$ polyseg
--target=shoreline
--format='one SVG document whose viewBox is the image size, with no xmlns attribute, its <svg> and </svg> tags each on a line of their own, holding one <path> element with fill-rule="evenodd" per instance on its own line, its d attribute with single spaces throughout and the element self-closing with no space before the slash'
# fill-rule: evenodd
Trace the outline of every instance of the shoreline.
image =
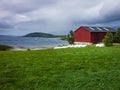
<svg viewBox="0 0 120 90">
<path fill-rule="evenodd" d="M 70 48 L 83 48 L 89 46 L 85 44 L 82 44 L 78 45 L 69 45 L 55 46 L 51 47 L 53 46 L 50 47 L 49 45 L 48 47 L 42 46 L 29 47 L 28 45 L 28 47 L 26 46 L 27 47 L 21 46 L 12 46 L 14 47 L 10 50 L 13 51 L 26 51 L 35 50 L 39 50 L 52 49 L 57 49 Z M 104 47 L 104 44 L 96 44 L 96 47 Z"/>
<path fill-rule="evenodd" d="M 86 45 L 64 45 L 66 46 L 62 45 L 64 46 L 60 46 L 48 47 L 40 46 L 32 47 L 28 47 L 18 46 L 14 46 L 12 50 L 11 48 L 11 51 L 26 51 L 35 50 L 39 50 L 52 49 L 57 49 L 70 48 L 80 48 L 88 46 Z"/>
<path fill-rule="evenodd" d="M 39 50 L 52 49 L 57 49 L 70 48 L 83 48 L 88 46 L 89 45 L 82 44 L 80 45 L 66 45 L 58 46 L 50 47 L 40 46 L 30 47 L 24 46 L 26 47 L 22 46 L 13 46 L 13 48 L 9 50 L 14 51 L 26 51 L 35 50 Z M 105 47 L 105 45 L 103 44 L 97 44 L 94 46 L 99 47 Z"/>
<path fill-rule="evenodd" d="M 13 46 L 13 48 L 9 51 L 24 51 L 37 50 L 41 50 L 50 49 L 54 47 L 47 47 L 39 46 L 33 47 L 29 47 L 17 46 Z"/>
<path fill-rule="evenodd" d="M 52 49 L 57 49 L 70 48 L 82 48 L 88 46 L 86 45 L 66 45 L 64 46 L 63 44 L 62 46 L 58 46 L 50 47 L 39 46 L 33 47 L 29 47 L 17 46 L 13 46 L 13 50 L 12 48 L 11 51 L 26 51 L 35 50 L 39 50 Z"/>
</svg>

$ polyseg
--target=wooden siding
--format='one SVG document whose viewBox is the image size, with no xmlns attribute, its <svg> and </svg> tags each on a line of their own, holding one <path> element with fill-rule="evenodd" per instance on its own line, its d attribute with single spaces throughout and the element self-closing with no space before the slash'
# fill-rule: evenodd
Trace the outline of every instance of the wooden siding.
<svg viewBox="0 0 120 90">
<path fill-rule="evenodd" d="M 91 42 L 91 35 L 89 31 L 82 27 L 80 28 L 79 29 L 75 31 L 74 36 L 74 42 Z"/>
<path fill-rule="evenodd" d="M 77 42 L 77 43 L 80 42 L 84 43 L 82 42 L 87 43 L 85 42 L 90 43 L 98 43 L 102 42 L 105 37 L 105 36 L 107 32 L 91 32 L 85 28 L 83 27 L 81 27 L 77 29 L 74 33 L 74 43 Z M 115 33 L 116 32 L 112 32 L 114 36 Z"/>
</svg>

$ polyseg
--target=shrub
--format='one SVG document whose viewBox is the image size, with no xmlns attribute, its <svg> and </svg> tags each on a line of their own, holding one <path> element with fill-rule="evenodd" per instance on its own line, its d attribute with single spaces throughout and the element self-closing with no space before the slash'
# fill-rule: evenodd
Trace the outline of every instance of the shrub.
<svg viewBox="0 0 120 90">
<path fill-rule="evenodd" d="M 74 32 L 71 30 L 68 35 L 67 38 L 68 43 L 69 41 L 69 44 L 74 44 Z"/>
<path fill-rule="evenodd" d="M 0 45 L 0 51 L 5 51 L 11 49 L 13 48 L 10 46 L 4 45 Z"/>
<path fill-rule="evenodd" d="M 103 44 L 104 42 L 105 46 L 112 46 L 113 44 L 113 33 L 112 35 L 111 31 L 108 31 L 104 39 L 103 40 Z"/>
<path fill-rule="evenodd" d="M 119 27 L 114 37 L 114 42 L 119 43 L 120 43 L 120 29 Z"/>
</svg>

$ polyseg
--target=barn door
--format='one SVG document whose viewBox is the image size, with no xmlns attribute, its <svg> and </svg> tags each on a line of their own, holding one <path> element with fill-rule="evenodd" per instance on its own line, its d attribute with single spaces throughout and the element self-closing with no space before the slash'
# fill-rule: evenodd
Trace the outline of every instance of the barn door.
<svg viewBox="0 0 120 90">
<path fill-rule="evenodd" d="M 95 44 L 100 42 L 100 33 L 94 33 L 93 36 L 93 43 Z"/>
</svg>

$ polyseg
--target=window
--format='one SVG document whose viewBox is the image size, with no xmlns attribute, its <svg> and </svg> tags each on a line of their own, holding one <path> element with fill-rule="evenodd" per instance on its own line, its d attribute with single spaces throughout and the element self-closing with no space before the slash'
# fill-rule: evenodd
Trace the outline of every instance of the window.
<svg viewBox="0 0 120 90">
<path fill-rule="evenodd" d="M 89 29 L 94 30 L 96 30 L 94 28 L 90 27 L 89 28 Z"/>
<path fill-rule="evenodd" d="M 109 31 L 109 29 L 107 28 L 103 28 L 107 31 Z"/>
<path fill-rule="evenodd" d="M 97 29 L 101 31 L 102 29 L 98 27 Z"/>
</svg>

